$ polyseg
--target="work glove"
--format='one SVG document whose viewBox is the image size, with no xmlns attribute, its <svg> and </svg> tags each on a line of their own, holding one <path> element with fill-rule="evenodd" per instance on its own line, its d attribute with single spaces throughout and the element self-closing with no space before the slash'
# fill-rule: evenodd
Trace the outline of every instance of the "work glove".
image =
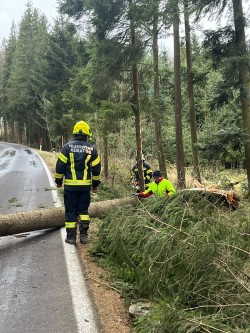
<svg viewBox="0 0 250 333">
<path fill-rule="evenodd" d="M 57 188 L 61 188 L 62 186 L 62 182 L 58 182 L 56 179 L 55 181 Z"/>
</svg>

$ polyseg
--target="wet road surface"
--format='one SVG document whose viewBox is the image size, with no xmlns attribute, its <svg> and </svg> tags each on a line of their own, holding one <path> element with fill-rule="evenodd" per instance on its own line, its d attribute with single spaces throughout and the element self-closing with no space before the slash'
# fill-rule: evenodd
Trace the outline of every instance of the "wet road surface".
<svg viewBox="0 0 250 333">
<path fill-rule="evenodd" d="M 101 330 L 96 322 L 95 311 L 89 299 L 82 275 L 81 268 L 77 263 L 76 250 L 74 246 L 66 244 L 62 241 L 65 230 L 59 229 L 50 229 L 4 237 L 0 237 L 0 332 L 7 333 L 89 333 L 100 333 Z M 54 207 L 55 199 L 51 190 L 52 185 L 40 157 L 33 151 L 25 146 L 5 143 L 0 142 L 0 214 L 7 214 L 16 212 Z"/>
</svg>

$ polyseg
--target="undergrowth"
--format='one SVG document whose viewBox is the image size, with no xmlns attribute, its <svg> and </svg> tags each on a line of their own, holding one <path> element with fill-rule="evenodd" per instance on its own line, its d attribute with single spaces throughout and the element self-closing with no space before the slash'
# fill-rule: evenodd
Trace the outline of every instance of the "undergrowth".
<svg viewBox="0 0 250 333">
<path fill-rule="evenodd" d="M 187 191 L 178 193 L 169 199 L 161 198 L 149 198 L 139 201 L 136 207 L 129 206 L 118 208 L 105 216 L 100 224 L 98 242 L 92 250 L 92 254 L 98 254 L 109 268 L 119 288 L 123 290 L 131 303 L 142 299 L 151 301 L 153 305 L 148 315 L 143 316 L 134 321 L 134 332 L 139 333 L 196 333 L 215 332 L 245 333 L 250 332 L 250 297 L 249 288 L 250 276 L 247 265 L 249 258 L 249 208 L 246 202 L 242 202 L 236 211 L 211 203 L 206 196 L 202 197 L 196 193 Z"/>
<path fill-rule="evenodd" d="M 130 187 L 122 185 L 117 184 L 116 186 L 110 186 L 109 182 L 106 180 L 101 183 L 98 189 L 98 191 L 97 196 L 92 196 L 92 201 L 98 201 L 109 200 L 126 197 L 131 195 L 132 194 L 132 190 L 131 192 Z"/>
</svg>

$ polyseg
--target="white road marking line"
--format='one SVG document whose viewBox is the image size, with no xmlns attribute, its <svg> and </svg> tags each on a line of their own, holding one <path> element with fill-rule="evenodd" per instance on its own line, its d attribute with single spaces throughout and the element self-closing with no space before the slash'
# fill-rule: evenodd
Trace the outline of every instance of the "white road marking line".
<svg viewBox="0 0 250 333">
<path fill-rule="evenodd" d="M 98 328 L 97 322 L 94 309 L 90 299 L 88 291 L 84 277 L 82 272 L 81 267 L 77 254 L 75 246 L 65 243 L 64 239 L 65 237 L 65 229 L 64 226 L 61 230 L 61 235 L 65 257 L 66 266 L 68 274 L 70 288 L 72 299 L 73 307 L 79 333 L 99 333 L 101 332 Z M 34 151 L 39 157 L 46 171 L 49 181 L 51 188 L 55 187 L 55 184 L 51 174 L 47 166 L 41 157 L 38 153 Z M 55 207 L 61 207 L 62 205 L 56 189 L 52 190 L 52 194 Z"/>
</svg>

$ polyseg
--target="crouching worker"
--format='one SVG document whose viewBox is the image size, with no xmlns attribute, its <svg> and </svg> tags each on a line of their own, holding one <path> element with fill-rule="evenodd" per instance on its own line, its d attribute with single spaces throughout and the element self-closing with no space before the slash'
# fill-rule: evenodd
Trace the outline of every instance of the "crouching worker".
<svg viewBox="0 0 250 333">
<path fill-rule="evenodd" d="M 159 170 L 155 170 L 153 173 L 154 182 L 150 183 L 148 188 L 143 192 L 135 193 L 134 195 L 141 198 L 145 198 L 150 196 L 153 195 L 157 197 L 168 197 L 172 195 L 176 192 L 174 187 L 170 181 L 162 177 L 161 173 Z"/>
<path fill-rule="evenodd" d="M 80 242 L 84 244 L 88 242 L 88 232 L 90 220 L 88 210 L 91 198 L 90 191 L 96 193 L 100 182 L 101 163 L 96 149 L 88 140 L 91 134 L 89 125 L 85 121 L 80 121 L 75 124 L 73 131 L 73 140 L 64 145 L 58 157 L 56 165 L 55 181 L 58 188 L 62 187 L 64 181 L 64 194 L 65 216 L 66 237 L 65 242 L 71 244 L 76 244 L 76 228 L 78 216 L 80 220 L 79 230 L 80 232 Z"/>
</svg>

